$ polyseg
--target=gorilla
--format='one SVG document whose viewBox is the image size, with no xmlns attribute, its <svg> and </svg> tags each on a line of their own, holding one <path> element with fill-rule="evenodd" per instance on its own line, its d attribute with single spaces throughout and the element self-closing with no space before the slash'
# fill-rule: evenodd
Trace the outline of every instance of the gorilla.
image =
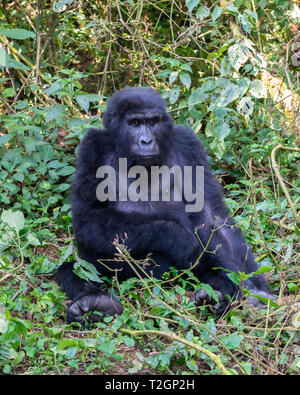
<svg viewBox="0 0 300 395">
<path fill-rule="evenodd" d="M 80 258 L 94 265 L 101 276 L 113 277 L 114 269 L 118 269 L 118 279 L 122 281 L 137 275 L 125 261 L 114 259 L 116 252 L 115 241 L 117 236 L 122 238 L 133 259 L 143 260 L 150 255 L 150 259 L 141 271 L 142 276 L 148 275 L 159 278 L 173 266 L 179 269 L 192 269 L 194 274 L 201 282 L 209 284 L 216 292 L 219 303 L 214 303 L 202 288 L 193 294 L 195 304 L 212 303 L 216 314 L 221 314 L 230 304 L 228 297 L 241 298 L 241 289 L 228 277 L 228 271 L 250 273 L 255 272 L 258 268 L 250 249 L 224 204 L 221 187 L 212 174 L 205 151 L 199 139 L 191 129 L 181 125 L 175 125 L 167 112 L 165 102 L 157 92 L 149 88 L 134 87 L 120 90 L 111 97 L 103 115 L 104 129 L 89 129 L 80 144 L 75 174 L 72 184 L 71 197 L 72 221 Z M 65 262 L 56 270 L 56 279 L 72 301 L 67 309 L 67 322 L 83 322 L 83 315 L 90 313 L 90 320 L 99 320 L 99 315 L 118 315 L 124 310 L 120 301 L 104 293 L 97 284 L 80 279 L 73 271 L 73 263 Z M 264 279 L 260 274 L 255 274 L 242 284 L 256 295 L 273 299 Z M 161 171 L 156 180 L 156 194 L 150 191 L 155 176 Z M 248 298 L 249 303 L 260 305 L 260 301 L 253 296 Z M 162 170 L 170 169 L 168 184 Z M 120 165 L 121 161 L 127 165 L 128 175 Z M 139 173 L 142 180 L 132 179 Z"/>
</svg>

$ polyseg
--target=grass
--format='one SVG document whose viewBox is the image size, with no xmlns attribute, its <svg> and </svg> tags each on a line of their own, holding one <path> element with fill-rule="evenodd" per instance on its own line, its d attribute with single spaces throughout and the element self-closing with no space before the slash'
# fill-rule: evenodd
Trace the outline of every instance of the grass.
<svg viewBox="0 0 300 395">
<path fill-rule="evenodd" d="M 261 310 L 256 310 L 243 300 L 224 316 L 215 317 L 208 306 L 196 307 L 190 299 L 192 292 L 202 286 L 189 271 L 183 277 L 175 268 L 162 284 L 158 280 L 133 278 L 120 284 L 115 276 L 111 281 L 106 280 L 104 286 L 120 294 L 124 307 L 123 315 L 116 317 L 104 317 L 96 324 L 82 328 L 76 328 L 65 324 L 65 295 L 54 282 L 52 272 L 58 257 L 53 251 L 39 249 L 39 262 L 35 265 L 17 265 L 17 270 L 1 275 L 0 322 L 0 363 L 3 373 L 10 374 L 154 374 L 267 374 L 274 375 L 295 374 L 299 373 L 300 355 L 299 341 L 300 321 L 300 300 L 290 282 L 289 294 L 278 301 L 278 307 L 267 306 Z M 48 268 L 49 273 L 38 274 L 42 269 Z M 137 263 L 127 257 L 128 264 L 133 265 Z M 277 276 L 268 274 L 272 280 Z"/>
</svg>

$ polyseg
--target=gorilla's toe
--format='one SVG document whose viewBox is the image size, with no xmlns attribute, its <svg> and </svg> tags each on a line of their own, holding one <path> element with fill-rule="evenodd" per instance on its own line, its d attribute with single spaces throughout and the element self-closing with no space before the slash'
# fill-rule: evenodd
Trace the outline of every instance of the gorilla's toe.
<svg viewBox="0 0 300 395">
<path fill-rule="evenodd" d="M 247 302 L 251 305 L 259 308 L 266 307 L 267 303 L 268 303 L 267 300 L 269 299 L 275 302 L 277 302 L 277 298 L 272 294 L 268 292 L 255 289 L 256 290 L 251 290 L 251 293 L 254 295 L 260 296 L 261 298 L 265 299 L 265 302 L 261 300 L 254 296 L 250 296 L 247 298 Z"/>
<path fill-rule="evenodd" d="M 112 316 L 121 314 L 123 310 L 122 304 L 117 300 L 107 295 L 103 294 L 92 294 L 88 295 L 85 295 L 74 301 L 70 304 L 67 310 L 67 323 L 76 322 L 83 323 L 85 314 L 87 321 L 95 322 L 99 321 L 101 316 L 111 315 Z"/>
<path fill-rule="evenodd" d="M 200 289 L 193 294 L 192 299 L 193 300 L 194 300 L 196 305 L 205 305 L 203 304 L 211 305 L 212 309 L 215 314 L 220 315 L 224 312 L 229 303 L 228 299 L 219 291 L 215 291 L 218 298 L 218 302 L 217 302 L 208 295 L 207 292 L 202 289 Z"/>
</svg>

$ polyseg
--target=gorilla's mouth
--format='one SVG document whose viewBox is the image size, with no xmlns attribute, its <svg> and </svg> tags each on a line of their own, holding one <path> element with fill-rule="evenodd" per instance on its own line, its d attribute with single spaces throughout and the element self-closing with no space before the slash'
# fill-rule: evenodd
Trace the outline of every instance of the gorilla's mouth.
<svg viewBox="0 0 300 395">
<path fill-rule="evenodd" d="M 159 165 L 159 157 L 156 153 L 155 155 L 138 155 L 136 158 L 136 165 L 142 165 L 146 166 L 153 165 Z"/>
</svg>

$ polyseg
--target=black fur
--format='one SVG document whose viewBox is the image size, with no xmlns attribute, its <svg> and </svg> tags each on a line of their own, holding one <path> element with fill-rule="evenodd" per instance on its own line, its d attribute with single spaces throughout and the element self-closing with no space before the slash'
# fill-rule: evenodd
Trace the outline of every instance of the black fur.
<svg viewBox="0 0 300 395">
<path fill-rule="evenodd" d="M 75 175 L 72 186 L 72 208 L 73 224 L 81 258 L 95 265 L 101 275 L 109 276 L 113 273 L 97 262 L 98 259 L 113 258 L 116 251 L 113 242 L 116 236 L 127 236 L 125 243 L 134 258 L 144 259 L 150 252 L 155 263 L 146 267 L 148 272 L 159 278 L 172 265 L 182 269 L 187 269 L 195 262 L 203 249 L 194 232 L 196 226 L 202 245 L 206 245 L 215 225 L 220 228 L 213 235 L 208 248 L 194 272 L 202 282 L 208 283 L 217 291 L 221 298 L 225 295 L 238 296 L 237 286 L 229 279 L 225 271 L 212 269 L 218 267 L 236 272 L 241 271 L 248 273 L 258 270 L 253 255 L 224 205 L 221 187 L 215 179 L 208 164 L 205 151 L 198 137 L 189 129 L 180 125 L 174 126 L 171 117 L 167 114 L 164 101 L 156 91 L 143 88 L 126 88 L 113 95 L 104 114 L 104 130 L 90 129 L 81 142 Z M 205 166 L 204 196 L 205 202 L 203 211 L 192 213 L 186 213 L 183 202 L 174 207 L 165 203 L 161 207 L 157 204 L 157 209 L 138 202 L 121 209 L 117 202 L 99 202 L 96 197 L 96 188 L 100 180 L 95 177 L 98 167 L 104 165 L 118 166 L 118 157 L 127 157 L 130 164 L 137 164 L 137 159 L 131 153 L 126 126 L 124 121 L 126 113 L 156 111 L 161 114 L 161 123 L 155 133 L 160 150 L 157 164 L 187 166 Z M 56 274 L 57 279 L 73 302 L 68 310 L 67 321 L 82 321 L 82 313 L 96 308 L 104 314 L 116 314 L 122 311 L 120 303 L 107 298 L 101 302 L 103 295 L 98 289 L 75 276 L 71 263 L 64 263 L 58 270 Z M 271 297 L 264 279 L 258 275 L 245 282 L 248 288 L 253 290 L 255 294 Z M 127 264 L 120 262 L 113 262 L 108 265 L 114 268 L 122 268 L 118 275 L 122 281 L 136 275 Z M 196 302 L 202 302 L 205 297 L 202 292 L 195 295 Z M 223 311 L 227 301 L 216 308 L 217 313 Z M 85 302 L 82 301 L 85 296 L 90 296 L 90 304 Z M 95 303 L 95 295 L 99 297 L 98 308 Z"/>
</svg>

